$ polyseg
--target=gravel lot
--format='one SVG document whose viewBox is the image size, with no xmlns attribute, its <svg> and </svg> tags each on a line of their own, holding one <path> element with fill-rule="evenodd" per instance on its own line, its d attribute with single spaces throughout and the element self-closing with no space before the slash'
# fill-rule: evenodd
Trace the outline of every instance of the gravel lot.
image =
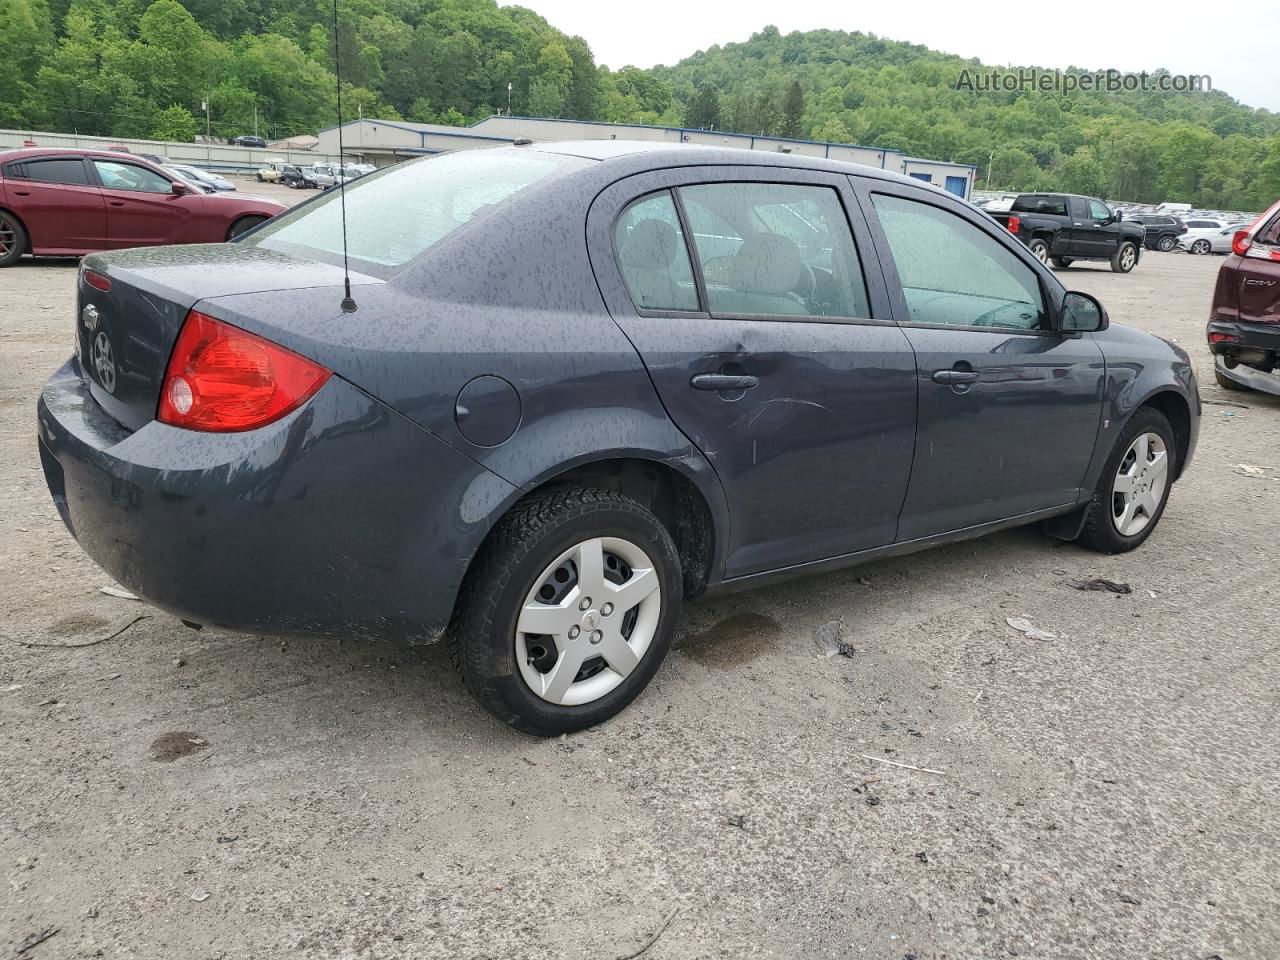
<svg viewBox="0 0 1280 960">
<path fill-rule="evenodd" d="M 1218 259 L 1151 252 L 1128 277 L 1089 264 L 1063 273 L 1068 284 L 1101 296 L 1114 319 L 1181 341 L 1198 360 L 1204 399 L 1248 406 L 1206 405 L 1198 459 L 1174 490 L 1160 530 L 1135 554 L 1105 558 L 1026 530 L 689 607 L 674 651 L 650 688 L 615 722 L 567 739 L 539 742 L 498 727 L 466 695 L 441 649 L 199 633 L 141 604 L 101 594 L 109 579 L 83 556 L 56 516 L 35 455 L 34 405 L 41 382 L 70 352 L 75 265 L 40 261 L 0 272 L 0 569 L 0 952 L 49 927 L 57 933 L 21 957 L 615 958 L 631 955 L 677 910 L 644 960 L 721 957 L 1270 959 L 1280 955 L 1280 771 L 1276 519 L 1280 512 L 1280 400 L 1218 390 L 1202 337 Z M 852 656 L 814 657 L 815 631 L 842 620 Z M 1070 583 L 1091 576 L 1132 583 L 1132 596 L 1078 591 Z M 1019 615 L 1058 635 L 1052 643 L 1027 639 L 1004 624 Z M 311 194 L 244 184 L 243 190 L 300 199 Z M 864 754 L 943 772 L 918 772 L 863 759 Z M 1266 467 L 1262 477 L 1244 475 L 1235 464 Z"/>
</svg>

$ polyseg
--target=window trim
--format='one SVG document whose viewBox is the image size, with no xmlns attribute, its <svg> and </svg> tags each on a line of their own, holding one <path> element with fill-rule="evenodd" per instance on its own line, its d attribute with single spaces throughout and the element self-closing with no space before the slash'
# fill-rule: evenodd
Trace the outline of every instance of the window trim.
<svg viewBox="0 0 1280 960">
<path fill-rule="evenodd" d="M 81 155 L 67 154 L 55 154 L 51 155 L 25 157 L 8 162 L 4 165 L 3 172 L 5 177 L 29 182 L 55 186 L 86 187 L 98 187 L 94 180 L 94 172 L 87 167 L 85 157 Z M 60 160 L 80 161 L 86 181 L 82 183 L 75 183 L 63 181 L 40 180 L 30 177 L 26 170 L 27 165 L 32 163 Z M 18 175 L 14 173 L 15 169 L 24 171 Z"/>
<path fill-rule="evenodd" d="M 706 302 L 700 269 L 686 239 L 688 226 L 683 213 L 683 208 L 671 186 L 657 188 L 634 196 L 622 204 L 613 218 L 609 228 L 610 245 L 609 252 L 621 278 L 623 289 L 634 310 L 639 316 L 708 318 L 709 314 L 704 308 Z M 636 204 L 663 193 L 667 194 L 672 201 L 682 233 L 681 238 L 694 280 L 697 302 L 695 310 L 643 307 L 636 303 L 623 267 L 617 242 L 618 226 L 623 216 Z"/>
<path fill-rule="evenodd" d="M 959 203 L 954 206 L 946 199 L 907 184 L 850 175 L 855 194 L 870 227 L 897 325 L 901 327 L 1071 339 L 1081 337 L 1082 333 L 1059 330 L 1061 301 L 1067 290 L 1051 274 L 1046 278 L 1047 269 L 1032 256 L 1026 246 L 1005 231 L 996 232 L 980 221 L 976 208 L 972 214 Z M 1046 325 L 1035 329 L 964 324 L 937 324 L 911 320 L 895 262 L 872 199 L 877 194 L 929 205 L 958 217 L 981 231 L 1011 252 L 1029 268 L 1038 283 L 1044 307 Z"/>
</svg>

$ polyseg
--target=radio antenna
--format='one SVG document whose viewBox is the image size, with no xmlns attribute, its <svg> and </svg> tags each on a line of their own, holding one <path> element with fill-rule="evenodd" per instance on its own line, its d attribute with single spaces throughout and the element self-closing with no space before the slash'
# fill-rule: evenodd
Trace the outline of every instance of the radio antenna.
<svg viewBox="0 0 1280 960">
<path fill-rule="evenodd" d="M 338 30 L 338 5 L 337 0 L 332 1 L 335 55 L 336 103 L 338 128 L 339 159 L 336 175 L 338 179 L 340 197 L 342 232 L 344 283 L 345 295 L 341 303 L 341 309 L 347 313 L 356 312 L 357 306 L 351 294 L 351 285 L 348 262 L 347 226 L 345 202 L 345 190 L 343 128 L 341 101 L 341 85 L 340 46 Z"/>
</svg>

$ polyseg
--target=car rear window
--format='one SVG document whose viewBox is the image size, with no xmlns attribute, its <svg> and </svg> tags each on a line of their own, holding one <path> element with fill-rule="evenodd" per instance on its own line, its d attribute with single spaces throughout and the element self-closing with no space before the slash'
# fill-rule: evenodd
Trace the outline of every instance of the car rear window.
<svg viewBox="0 0 1280 960">
<path fill-rule="evenodd" d="M 350 183 L 345 189 L 348 256 L 369 266 L 375 275 L 403 266 L 467 224 L 482 217 L 538 183 L 594 162 L 584 158 L 513 149 L 468 150 L 401 164 Z M 242 243 L 306 255 L 343 256 L 341 192 L 334 190 L 294 212 L 277 217 Z"/>
<path fill-rule="evenodd" d="M 1064 216 L 1068 215 L 1065 197 L 1037 195 L 1021 195 L 1013 203 L 1012 210 L 1016 212 L 1025 212 Z"/>
</svg>

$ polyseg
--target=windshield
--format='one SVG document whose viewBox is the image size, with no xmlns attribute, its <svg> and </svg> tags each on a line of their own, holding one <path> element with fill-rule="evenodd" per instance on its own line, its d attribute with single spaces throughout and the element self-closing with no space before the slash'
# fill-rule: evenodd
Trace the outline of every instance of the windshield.
<svg viewBox="0 0 1280 960">
<path fill-rule="evenodd" d="M 540 181 L 593 163 L 581 158 L 512 149 L 464 150 L 425 160 L 407 162 L 354 180 L 345 189 L 348 256 L 375 268 L 369 272 L 380 274 L 414 259 L 458 229 L 488 213 Z M 305 255 L 342 256 L 342 225 L 341 192 L 332 191 L 292 213 L 275 218 L 241 243 Z"/>
</svg>

